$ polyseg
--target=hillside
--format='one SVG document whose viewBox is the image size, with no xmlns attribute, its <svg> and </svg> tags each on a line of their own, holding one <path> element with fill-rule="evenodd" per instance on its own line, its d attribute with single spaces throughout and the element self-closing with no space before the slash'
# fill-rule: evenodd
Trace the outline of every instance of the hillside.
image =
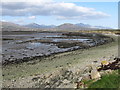
<svg viewBox="0 0 120 90">
<path fill-rule="evenodd" d="M 9 22 L 0 22 L 1 23 L 0 28 L 2 28 L 2 31 L 23 31 L 27 29 L 28 29 L 28 28 L 21 26 L 20 25 Z"/>
<path fill-rule="evenodd" d="M 54 28 L 56 26 L 54 25 L 40 25 L 36 23 L 31 23 L 23 26 L 26 26 L 24 27 L 33 28 L 39 28 L 43 29 Z"/>
<path fill-rule="evenodd" d="M 96 28 L 95 29 L 90 27 L 87 27 L 83 25 L 73 24 L 69 23 L 65 23 L 56 27 L 57 30 L 95 30 Z"/>
</svg>

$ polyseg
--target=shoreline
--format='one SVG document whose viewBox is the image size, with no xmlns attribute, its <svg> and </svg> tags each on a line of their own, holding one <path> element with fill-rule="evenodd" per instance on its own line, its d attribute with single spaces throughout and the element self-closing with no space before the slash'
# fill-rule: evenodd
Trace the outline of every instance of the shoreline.
<svg viewBox="0 0 120 90">
<path fill-rule="evenodd" d="M 58 54 L 48 57 L 47 57 L 40 61 L 38 60 L 34 61 L 36 62 L 31 61 L 22 63 L 18 65 L 18 64 L 13 65 L 9 65 L 5 67 L 3 67 L 3 75 L 4 75 L 3 79 L 5 80 L 3 84 L 3 86 L 5 86 L 7 87 L 8 82 L 11 87 L 11 80 L 14 80 L 15 78 L 16 82 L 14 83 L 19 83 L 14 87 L 22 87 L 24 86 L 20 85 L 21 80 L 20 82 L 19 78 L 24 78 L 25 80 L 29 78 L 29 77 L 38 76 L 42 74 L 47 74 L 49 72 L 53 72 L 62 68 L 75 68 L 77 70 L 79 68 L 81 68 L 82 71 L 86 66 L 91 64 L 95 61 L 97 61 L 99 64 L 101 60 L 107 60 L 111 59 L 115 57 L 117 57 L 118 52 L 117 51 L 118 47 L 117 42 L 116 40 L 115 42 L 113 42 L 106 44 L 95 47 L 90 48 L 87 50 L 77 50 L 69 52 L 62 53 Z M 31 87 L 28 84 L 24 83 L 22 84 L 26 84 L 26 87 Z M 111 36 L 116 38 L 117 41 L 117 36 L 113 36 L 115 35 Z"/>
<path fill-rule="evenodd" d="M 2 66 L 10 65 L 14 64 L 18 64 L 31 61 L 33 60 L 40 59 L 48 58 L 55 55 L 60 54 L 64 53 L 62 54 L 69 52 L 70 52 L 78 50 L 83 50 L 81 51 L 85 50 L 95 47 L 99 46 L 101 45 L 96 45 L 94 46 L 88 47 L 80 48 L 82 47 L 77 48 L 73 48 L 66 51 L 54 53 L 52 53 L 49 55 L 38 56 L 30 57 L 26 57 L 22 59 L 17 59 L 12 61 L 8 61 L 4 63 L 2 63 Z M 103 45 L 108 44 L 113 42 L 115 41 L 112 41 L 107 43 L 101 44 Z"/>
</svg>

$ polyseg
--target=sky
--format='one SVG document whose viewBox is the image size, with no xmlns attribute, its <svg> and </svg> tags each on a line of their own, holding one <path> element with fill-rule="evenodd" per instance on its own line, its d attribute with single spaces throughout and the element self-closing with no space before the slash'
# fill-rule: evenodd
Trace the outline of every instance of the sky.
<svg viewBox="0 0 120 90">
<path fill-rule="evenodd" d="M 83 0 L 19 0 L 21 1 L 17 0 L 5 0 L 1 2 L 2 6 L 0 9 L 1 13 L 2 13 L 0 17 L 1 21 L 6 21 L 20 24 L 24 24 L 35 23 L 49 25 L 59 25 L 65 23 L 71 23 L 75 24 L 78 23 L 82 23 L 89 24 L 95 26 L 102 26 L 114 28 L 118 28 L 118 0 L 86 0 L 86 2 L 83 2 Z"/>
</svg>

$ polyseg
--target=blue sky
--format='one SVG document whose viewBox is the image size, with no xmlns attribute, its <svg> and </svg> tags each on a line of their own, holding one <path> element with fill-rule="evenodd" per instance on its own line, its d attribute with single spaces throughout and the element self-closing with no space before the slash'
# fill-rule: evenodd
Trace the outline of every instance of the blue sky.
<svg viewBox="0 0 120 90">
<path fill-rule="evenodd" d="M 75 4 L 86 6 L 87 7 L 91 7 L 96 9 L 96 10 L 104 12 L 110 15 L 111 16 L 103 19 L 102 19 L 96 20 L 98 19 L 94 20 L 91 20 L 81 21 L 84 22 L 94 25 L 97 25 L 106 26 L 114 28 L 118 27 L 118 3 L 116 2 L 82 2 L 84 3 L 79 2 L 81 3 L 77 3 Z"/>
<path fill-rule="evenodd" d="M 15 4 L 12 4 L 14 5 L 10 7 L 10 4 L 7 3 L 2 7 L 6 9 L 2 9 L 4 10 L 8 9 L 6 12 L 3 11 L 2 19 L 0 15 L 0 18 L 4 21 L 8 21 L 20 24 L 36 23 L 40 24 L 53 25 L 59 25 L 65 23 L 74 23 L 72 24 L 79 23 L 84 23 L 89 24 L 95 26 L 103 26 L 115 28 L 118 28 L 118 2 L 78 2 L 80 1 L 72 2 L 72 1 L 68 3 L 69 2 L 64 2 L 62 1 L 66 1 L 65 0 L 59 0 L 57 5 L 54 1 L 53 6 L 50 6 L 51 4 L 41 5 L 42 8 L 44 6 L 45 9 L 40 9 L 39 4 L 38 5 L 38 11 L 36 12 L 35 13 L 33 9 L 32 12 L 34 13 L 29 13 L 28 11 L 20 13 L 17 12 L 18 9 L 20 8 L 20 11 L 22 7 L 18 5 L 16 6 L 18 7 L 20 7 L 16 9 L 15 7 Z M 83 11 L 81 10 L 82 11 L 76 9 L 81 9 L 81 7 L 85 7 Z M 59 7 L 56 7 L 60 5 L 60 6 L 62 5 L 63 10 Z M 59 2 L 61 3 L 61 1 L 63 2 L 62 4 L 59 4 Z M 52 11 L 52 9 L 55 12 L 54 14 Z M 23 10 L 29 10 L 27 9 L 29 8 L 25 9 Z M 89 9 L 91 8 L 95 10 L 93 10 Z M 38 13 L 39 10 L 40 13 Z M 64 4 L 67 3 L 69 4 Z M 25 5 L 27 5 L 26 3 Z M 33 4 L 32 6 L 34 6 Z M 8 7 L 9 6 L 9 10 Z M 50 7 L 48 7 L 49 5 Z M 36 6 L 35 9 L 36 10 Z M 16 10 L 15 12 L 15 8 Z M 50 11 L 51 9 L 51 13 Z M 85 13 L 84 11 L 85 9 Z M 56 15 L 56 11 L 57 13 Z M 93 17 L 92 15 L 93 13 Z M 76 7 L 73 7 L 74 6 Z M 54 8 L 51 8 L 52 7 Z M 74 10 L 75 9 L 77 10 Z M 103 13 L 100 13 L 101 12 Z"/>
</svg>

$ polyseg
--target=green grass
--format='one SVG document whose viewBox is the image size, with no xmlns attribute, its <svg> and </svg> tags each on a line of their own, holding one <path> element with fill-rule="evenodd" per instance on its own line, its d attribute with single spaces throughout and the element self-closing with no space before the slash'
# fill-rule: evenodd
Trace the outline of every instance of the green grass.
<svg viewBox="0 0 120 90">
<path fill-rule="evenodd" d="M 120 79 L 120 74 L 119 76 L 118 71 L 115 72 L 111 74 L 109 74 L 102 76 L 102 78 L 101 79 L 93 83 L 88 87 L 90 88 L 120 88 L 120 81 L 119 83 Z M 120 71 L 120 70 L 119 69 L 119 71 Z"/>
</svg>

